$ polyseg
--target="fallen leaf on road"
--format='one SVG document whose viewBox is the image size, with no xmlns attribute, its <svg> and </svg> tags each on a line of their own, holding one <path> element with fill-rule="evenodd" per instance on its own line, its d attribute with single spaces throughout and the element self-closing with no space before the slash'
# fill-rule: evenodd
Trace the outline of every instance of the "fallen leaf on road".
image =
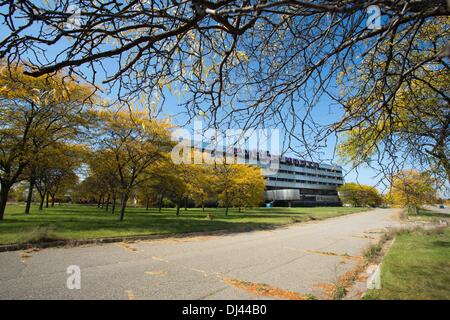
<svg viewBox="0 0 450 320">
<path fill-rule="evenodd" d="M 253 294 L 270 297 L 289 300 L 308 300 L 310 296 L 305 295 L 295 292 L 289 291 L 271 286 L 267 284 L 256 283 L 238 280 L 239 279 L 226 278 L 222 278 L 225 283 L 234 287 L 244 290 Z"/>
<path fill-rule="evenodd" d="M 25 264 L 27 259 L 31 258 L 31 257 L 30 253 L 35 252 L 37 252 L 41 250 L 37 248 L 30 248 L 32 249 L 23 250 L 25 251 L 20 251 L 19 253 L 21 260 L 21 262 Z"/>
<path fill-rule="evenodd" d="M 362 235 L 364 236 L 351 236 L 355 238 L 357 238 L 370 239 L 374 239 L 376 238 L 366 235 Z"/>
<path fill-rule="evenodd" d="M 217 237 L 213 236 L 194 236 L 192 237 L 169 238 L 157 239 L 150 239 L 141 241 L 141 242 L 148 243 L 155 243 L 174 244 L 187 242 L 202 241 L 206 241 Z"/>
<path fill-rule="evenodd" d="M 131 245 L 127 243 L 118 243 L 117 245 L 120 247 L 124 248 L 129 251 L 133 252 L 137 252 L 138 251 L 137 248 L 136 248 Z"/>
<path fill-rule="evenodd" d="M 165 271 L 148 271 L 144 273 L 148 275 L 159 276 L 167 276 L 167 272 Z"/>
<path fill-rule="evenodd" d="M 32 256 L 24 252 L 20 252 L 20 254 L 21 262 L 25 264 L 27 259 L 31 257 Z"/>
<path fill-rule="evenodd" d="M 335 289 L 336 285 L 332 283 L 320 283 L 312 286 L 312 288 L 316 288 L 322 290 L 324 296 L 323 299 L 331 299 L 332 296 Z"/>
<path fill-rule="evenodd" d="M 202 273 L 206 278 L 208 275 L 208 273 L 206 271 L 198 269 L 193 268 L 189 268 L 187 267 L 185 268 L 196 272 Z"/>
<path fill-rule="evenodd" d="M 164 262 L 168 263 L 169 261 L 165 259 L 159 257 L 153 256 L 152 259 L 155 260 Z"/>
<path fill-rule="evenodd" d="M 127 295 L 129 300 L 137 300 L 137 298 L 134 294 L 132 290 L 125 290 L 125 292 Z"/>
<path fill-rule="evenodd" d="M 339 253 L 329 252 L 314 250 L 306 250 L 306 252 L 311 253 L 317 254 L 325 256 L 337 256 L 347 260 L 354 260 L 359 261 L 363 259 L 361 256 L 352 256 L 347 253 L 342 253 L 344 254 Z"/>
<path fill-rule="evenodd" d="M 322 289 L 326 299 L 332 299 L 334 292 L 337 287 L 344 287 L 348 291 L 353 285 L 355 281 L 364 281 L 368 276 L 363 272 L 366 267 L 366 263 L 362 257 L 358 257 L 359 261 L 357 265 L 353 268 L 345 273 L 337 279 L 336 283 L 320 283 L 312 286 L 316 288 Z"/>
</svg>

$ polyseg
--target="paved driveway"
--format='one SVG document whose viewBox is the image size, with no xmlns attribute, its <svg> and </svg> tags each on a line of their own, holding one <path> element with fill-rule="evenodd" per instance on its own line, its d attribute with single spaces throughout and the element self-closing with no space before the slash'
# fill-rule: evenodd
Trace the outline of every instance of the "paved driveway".
<svg viewBox="0 0 450 320">
<path fill-rule="evenodd" d="M 329 285 L 357 268 L 364 248 L 379 237 L 386 228 L 398 226 L 395 209 L 379 209 L 316 222 L 304 223 L 269 231 L 259 231 L 228 235 L 110 244 L 69 248 L 54 248 L 37 251 L 21 251 L 0 253 L 0 299 L 6 299 L 210 299 L 230 299 L 299 298 L 311 293 L 320 298 L 326 298 Z M 69 265 L 78 265 L 81 271 L 81 289 L 68 290 L 66 283 L 69 276 L 66 272 Z"/>
</svg>

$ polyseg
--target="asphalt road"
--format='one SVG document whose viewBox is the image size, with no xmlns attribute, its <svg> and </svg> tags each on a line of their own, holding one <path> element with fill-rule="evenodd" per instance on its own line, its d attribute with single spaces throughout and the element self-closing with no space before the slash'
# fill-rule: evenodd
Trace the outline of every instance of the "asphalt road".
<svg viewBox="0 0 450 320">
<path fill-rule="evenodd" d="M 334 218 L 318 222 L 301 223 L 275 230 L 192 238 L 145 241 L 133 243 L 119 243 L 67 248 L 54 248 L 37 251 L 20 251 L 0 253 L 0 299 L 252 299 L 297 298 L 313 293 L 317 298 L 326 298 L 329 285 L 340 279 L 357 267 L 364 248 L 377 239 L 386 228 L 398 226 L 399 222 L 395 219 L 396 209 L 378 209 L 371 211 Z M 81 289 L 67 289 L 67 268 L 72 265 L 80 266 L 81 275 Z"/>
<path fill-rule="evenodd" d="M 450 209 L 449 207 L 441 208 L 438 206 L 433 206 L 429 205 L 431 206 L 425 206 L 425 208 L 432 211 L 437 213 L 448 214 L 450 215 Z"/>
</svg>

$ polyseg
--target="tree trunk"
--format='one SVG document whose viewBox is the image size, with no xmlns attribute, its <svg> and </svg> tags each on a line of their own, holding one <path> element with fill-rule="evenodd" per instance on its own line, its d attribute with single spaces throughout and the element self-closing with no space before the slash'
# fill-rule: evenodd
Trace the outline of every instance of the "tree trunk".
<svg viewBox="0 0 450 320">
<path fill-rule="evenodd" d="M 229 205 L 228 197 L 228 193 L 225 193 L 225 206 L 226 208 L 225 213 L 226 217 L 228 215 Z"/>
<path fill-rule="evenodd" d="M 40 202 L 39 210 L 42 211 L 44 206 L 45 197 L 45 193 L 41 194 L 40 192 L 40 199 L 41 197 Z"/>
<path fill-rule="evenodd" d="M 49 208 L 49 192 L 47 192 L 46 195 L 46 208 Z"/>
<path fill-rule="evenodd" d="M 110 195 L 109 193 L 106 201 L 105 211 L 108 212 L 109 208 L 110 199 Z"/>
<path fill-rule="evenodd" d="M 205 205 L 203 201 L 202 204 L 202 211 L 205 212 Z"/>
<path fill-rule="evenodd" d="M 5 183 L 1 183 L 0 198 L 0 221 L 2 221 L 3 220 L 9 193 L 10 189 L 10 187 L 9 185 Z"/>
<path fill-rule="evenodd" d="M 161 212 L 162 208 L 163 200 L 163 194 L 161 194 L 160 197 L 159 201 L 159 205 L 158 212 Z"/>
<path fill-rule="evenodd" d="M 241 213 L 241 207 L 239 207 L 238 210 L 239 213 Z"/>
<path fill-rule="evenodd" d="M 116 203 L 116 201 L 117 197 L 115 193 L 113 196 L 113 199 L 111 213 L 113 214 L 115 213 Z"/>
<path fill-rule="evenodd" d="M 146 202 L 146 211 L 150 210 L 149 209 L 149 199 L 147 199 Z"/>
<path fill-rule="evenodd" d="M 185 207 L 185 211 L 187 211 L 188 202 L 188 198 L 187 197 L 183 200 L 185 200 L 184 203 Z"/>
<path fill-rule="evenodd" d="M 409 213 L 409 214 L 413 215 L 417 215 L 418 211 L 417 206 L 413 205 L 410 205 L 408 209 Z"/>
<path fill-rule="evenodd" d="M 31 205 L 32 201 L 33 192 L 34 184 L 35 183 L 34 178 L 30 176 L 29 181 L 29 187 L 26 204 L 25 210 L 25 214 L 29 214 L 30 212 Z"/>
<path fill-rule="evenodd" d="M 122 200 L 120 215 L 120 216 L 119 220 L 122 221 L 124 220 L 124 217 L 127 203 L 129 195 L 127 193 L 123 193 Z"/>
<path fill-rule="evenodd" d="M 55 195 L 52 195 L 51 198 L 51 207 L 54 207 L 55 201 Z"/>
<path fill-rule="evenodd" d="M 100 208 L 102 195 L 100 194 L 98 199 L 97 206 L 99 208 Z"/>
<path fill-rule="evenodd" d="M 177 203 L 176 204 L 176 216 L 179 216 L 180 210 L 180 205 L 181 199 L 178 199 Z"/>
</svg>

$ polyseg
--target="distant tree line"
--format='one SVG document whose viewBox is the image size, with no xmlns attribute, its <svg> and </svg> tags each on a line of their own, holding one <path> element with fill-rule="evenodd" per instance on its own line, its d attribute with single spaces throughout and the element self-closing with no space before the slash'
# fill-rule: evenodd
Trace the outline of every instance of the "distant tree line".
<svg viewBox="0 0 450 320">
<path fill-rule="evenodd" d="M 434 176 L 429 172 L 420 172 L 416 170 L 404 170 L 399 172 L 390 178 L 392 182 L 388 193 L 384 196 L 374 187 L 356 183 L 346 183 L 338 188 L 339 196 L 344 205 L 346 204 L 357 207 L 376 207 L 384 205 L 391 205 L 406 208 L 410 214 L 417 214 L 419 208 L 425 205 L 429 205 L 434 204 L 440 201 L 438 195 L 438 188 L 439 184 Z"/>
</svg>

